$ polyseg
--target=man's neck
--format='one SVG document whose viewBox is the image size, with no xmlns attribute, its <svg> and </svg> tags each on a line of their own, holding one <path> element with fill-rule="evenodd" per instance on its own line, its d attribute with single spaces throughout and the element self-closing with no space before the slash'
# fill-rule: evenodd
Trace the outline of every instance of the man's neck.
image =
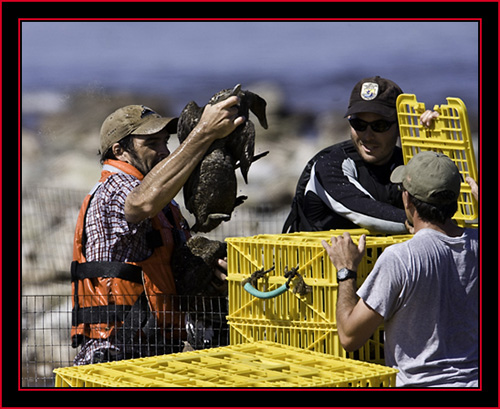
<svg viewBox="0 0 500 409">
<path fill-rule="evenodd" d="M 113 172 L 121 172 L 129 174 L 136 177 L 141 181 L 144 177 L 140 171 L 132 165 L 126 162 L 118 160 L 109 159 L 104 162 L 103 170 L 107 170 Z"/>
<path fill-rule="evenodd" d="M 463 235 L 463 228 L 459 227 L 452 219 L 447 219 L 444 224 L 428 222 L 421 220 L 418 216 L 414 218 L 414 229 L 415 227 L 414 233 L 416 233 L 420 230 L 427 228 L 428 229 L 432 229 L 440 232 L 448 236 L 453 237 L 457 237 Z"/>
</svg>

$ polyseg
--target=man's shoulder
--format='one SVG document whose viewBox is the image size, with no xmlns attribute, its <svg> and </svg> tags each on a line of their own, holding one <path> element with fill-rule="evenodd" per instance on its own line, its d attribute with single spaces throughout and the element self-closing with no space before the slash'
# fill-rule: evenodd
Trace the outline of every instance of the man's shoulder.
<svg viewBox="0 0 500 409">
<path fill-rule="evenodd" d="M 96 196 L 105 201 L 110 200 L 115 197 L 121 197 L 125 198 L 134 188 L 140 184 L 140 180 L 134 176 L 128 174 L 122 173 L 113 173 L 106 178 L 98 188 L 95 193 Z"/>
<path fill-rule="evenodd" d="M 337 154 L 341 153 L 345 156 L 349 150 L 354 149 L 355 149 L 352 140 L 348 139 L 337 143 L 332 145 L 325 149 L 329 152 L 337 153 Z"/>
<path fill-rule="evenodd" d="M 329 163 L 329 166 L 335 165 L 335 163 L 340 163 L 348 157 L 348 152 L 351 147 L 353 147 L 352 142 L 348 140 L 331 145 L 317 153 L 314 158 L 316 163 L 323 163 L 321 164 Z"/>
<path fill-rule="evenodd" d="M 125 187 L 130 186 L 133 188 L 137 186 L 141 183 L 139 179 L 132 175 L 124 173 L 113 173 L 102 183 L 109 188 Z"/>
</svg>

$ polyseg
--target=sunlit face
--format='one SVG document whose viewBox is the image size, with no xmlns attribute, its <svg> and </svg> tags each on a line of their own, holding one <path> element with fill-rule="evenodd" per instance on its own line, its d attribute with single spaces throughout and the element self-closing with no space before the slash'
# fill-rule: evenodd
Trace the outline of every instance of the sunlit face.
<svg viewBox="0 0 500 409">
<path fill-rule="evenodd" d="M 137 169 L 144 175 L 148 173 L 162 160 L 169 156 L 170 152 L 167 145 L 170 135 L 165 129 L 155 134 L 149 135 L 133 135 L 134 150 L 131 152 L 127 152 L 127 161 Z"/>
<path fill-rule="evenodd" d="M 399 129 L 396 122 L 390 126 L 389 130 L 382 132 L 376 132 L 369 126 L 363 131 L 356 131 L 351 125 L 351 137 L 355 147 L 359 154 L 365 162 L 376 165 L 382 165 L 388 162 L 392 155 L 399 136 Z M 363 112 L 350 116 L 350 118 L 355 117 L 367 122 L 373 122 L 381 119 L 395 122 L 397 118 L 388 118 L 376 113 Z"/>
</svg>

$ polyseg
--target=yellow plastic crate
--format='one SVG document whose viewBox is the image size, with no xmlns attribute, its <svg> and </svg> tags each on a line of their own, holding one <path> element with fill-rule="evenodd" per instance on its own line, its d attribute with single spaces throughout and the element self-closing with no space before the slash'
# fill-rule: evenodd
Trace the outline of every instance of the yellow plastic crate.
<svg viewBox="0 0 500 409">
<path fill-rule="evenodd" d="M 226 239 L 228 246 L 228 282 L 229 300 L 228 321 L 230 328 L 230 345 L 265 340 L 342 357 L 347 357 L 380 364 L 384 364 L 383 345 L 383 333 L 381 327 L 360 350 L 348 354 L 342 347 L 339 340 L 336 323 L 336 308 L 338 285 L 336 278 L 336 269 L 330 261 L 321 243 L 323 239 L 330 241 L 331 236 L 343 234 L 344 230 L 334 230 L 323 232 L 307 232 Z M 272 291 L 283 285 L 287 280 L 284 276 L 285 269 L 299 266 L 298 272 L 312 291 L 304 296 L 293 292 L 294 281 L 290 284 L 290 289 L 281 295 L 268 299 L 257 298 L 246 291 L 241 284 L 254 272 L 262 269 L 267 270 L 273 266 L 276 268 L 258 281 L 258 291 Z M 358 270 L 358 287 L 364 281 L 377 259 L 384 249 L 392 244 L 408 240 L 412 235 L 398 236 L 367 236 L 367 250 Z M 355 242 L 359 240 L 359 235 L 370 232 L 360 229 L 349 231 Z"/>
<path fill-rule="evenodd" d="M 56 377 L 56 387 L 103 388 L 135 388 L 139 387 L 152 388 L 286 388 L 365 387 L 394 387 L 397 369 L 327 355 L 269 342 L 257 342 L 255 343 L 238 345 L 166 355 L 96 364 L 55 369 Z"/>
<path fill-rule="evenodd" d="M 419 123 L 419 119 L 426 109 L 424 103 L 418 102 L 414 94 L 401 94 L 397 100 L 398 119 L 404 160 L 405 165 L 415 155 L 421 151 L 435 151 L 445 154 L 452 159 L 458 168 L 462 177 L 461 192 L 458 202 L 458 209 L 454 218 L 460 226 L 477 226 L 478 212 L 478 203 L 472 196 L 470 186 L 466 183 L 465 179 L 468 175 L 477 181 L 477 167 L 471 138 L 469 121 L 466 106 L 459 98 L 447 97 L 447 104 L 436 105 L 432 108 L 439 113 L 439 117 L 434 120 L 430 128 L 425 127 Z"/>
</svg>

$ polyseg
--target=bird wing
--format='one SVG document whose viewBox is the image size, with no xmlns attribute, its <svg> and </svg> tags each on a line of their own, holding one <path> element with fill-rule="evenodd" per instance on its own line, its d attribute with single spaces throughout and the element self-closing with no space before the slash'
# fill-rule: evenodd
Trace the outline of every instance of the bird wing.
<svg viewBox="0 0 500 409">
<path fill-rule="evenodd" d="M 179 117 L 177 128 L 177 134 L 180 144 L 184 141 L 197 124 L 202 114 L 204 108 L 200 108 L 195 101 L 190 101 L 185 107 L 182 111 Z"/>
</svg>

